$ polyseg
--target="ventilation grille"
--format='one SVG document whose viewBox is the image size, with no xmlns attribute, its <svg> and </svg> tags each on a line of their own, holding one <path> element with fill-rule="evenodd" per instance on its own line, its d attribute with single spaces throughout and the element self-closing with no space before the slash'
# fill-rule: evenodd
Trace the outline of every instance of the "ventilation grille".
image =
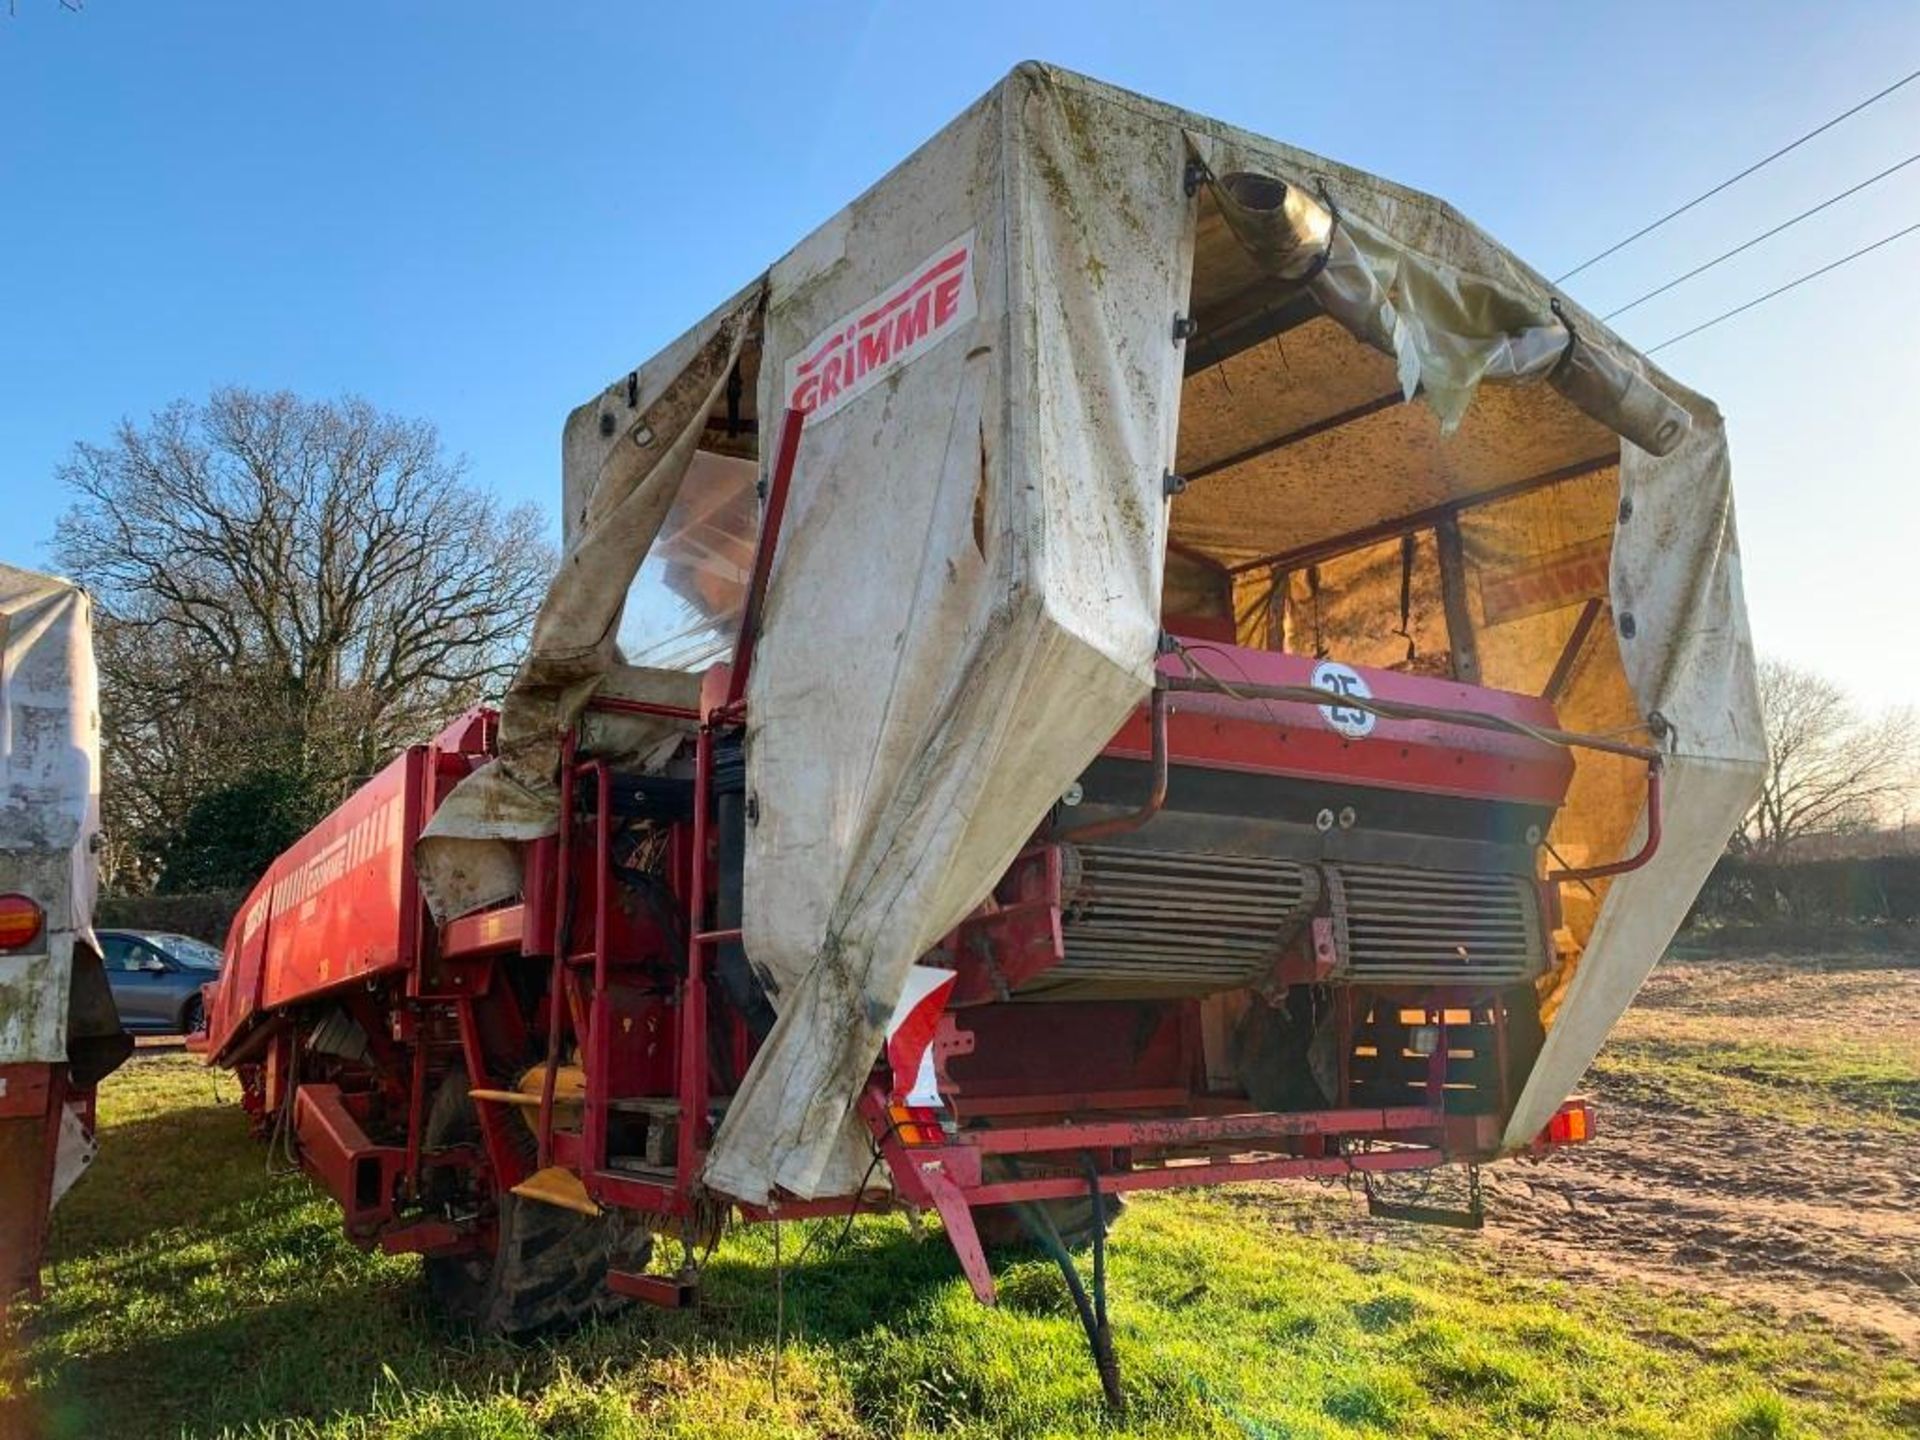
<svg viewBox="0 0 1920 1440">
<path fill-rule="evenodd" d="M 1333 867 L 1335 914 L 1342 923 L 1345 979 L 1358 982 L 1384 983 L 1511 982 L 1539 973 L 1544 961 L 1537 900 L 1533 887 L 1518 877 L 1343 863 Z"/>
<path fill-rule="evenodd" d="M 1344 862 L 1307 863 L 1275 857 L 1086 846 L 1068 850 L 1063 885 L 1064 959 L 1020 988 L 1026 998 L 1120 999 L 1202 995 L 1263 982 L 1311 913 L 1332 911 L 1338 930 L 1339 966 L 1329 978 L 1339 982 L 1379 984 L 1509 984 L 1541 973 L 1546 957 L 1535 888 L 1521 877 Z"/>
<path fill-rule="evenodd" d="M 1064 960 L 1023 989 L 1026 994 L 1069 992 L 1076 998 L 1124 998 L 1200 994 L 1243 986 L 1265 977 L 1318 895 L 1318 878 L 1312 868 L 1294 861 L 1258 856 L 1152 851 L 1086 846 L 1070 852 L 1063 923 Z"/>
</svg>

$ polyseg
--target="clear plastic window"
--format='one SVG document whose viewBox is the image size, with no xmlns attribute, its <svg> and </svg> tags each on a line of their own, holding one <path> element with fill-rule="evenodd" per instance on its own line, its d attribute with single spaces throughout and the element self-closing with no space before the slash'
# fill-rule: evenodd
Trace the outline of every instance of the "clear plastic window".
<svg viewBox="0 0 1920 1440">
<path fill-rule="evenodd" d="M 660 669 L 699 671 L 730 657 L 746 595 L 758 532 L 757 463 L 699 450 L 690 466 L 677 497 L 629 590 L 617 641 L 626 663 Z"/>
</svg>

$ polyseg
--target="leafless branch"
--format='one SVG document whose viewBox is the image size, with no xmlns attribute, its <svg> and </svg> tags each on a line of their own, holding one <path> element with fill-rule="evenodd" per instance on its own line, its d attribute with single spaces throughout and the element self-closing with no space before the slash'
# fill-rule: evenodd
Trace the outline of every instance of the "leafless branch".
<svg viewBox="0 0 1920 1440">
<path fill-rule="evenodd" d="M 1764 660 L 1759 667 L 1760 696 L 1768 734 L 1767 766 L 1762 794 L 1750 812 L 1740 838 L 1751 853 L 1778 858 L 1795 840 L 1818 833 L 1862 829 L 1875 824 L 1911 788 L 1920 769 L 1920 722 L 1910 710 L 1893 710 L 1876 717 L 1864 717 L 1841 687 L 1818 675 L 1779 660 Z"/>
<path fill-rule="evenodd" d="M 384 414 L 360 399 L 313 403 L 288 394 L 225 388 L 201 404 L 177 402 L 140 425 L 124 421 L 108 445 L 78 444 L 59 472 L 76 500 L 55 532 L 58 561 L 93 591 L 101 614 L 100 652 L 110 825 L 162 830 L 183 805 L 269 750 L 337 797 L 399 748 L 424 737 L 510 676 L 555 561 L 534 507 L 507 508 L 468 482 L 430 424 Z"/>
</svg>

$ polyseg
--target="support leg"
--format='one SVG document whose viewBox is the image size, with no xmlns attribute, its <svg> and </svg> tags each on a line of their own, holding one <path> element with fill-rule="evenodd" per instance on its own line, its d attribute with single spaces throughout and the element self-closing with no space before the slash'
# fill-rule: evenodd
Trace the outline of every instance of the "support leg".
<svg viewBox="0 0 1920 1440">
<path fill-rule="evenodd" d="M 992 1305 L 996 1300 L 995 1286 L 973 1218 L 971 1208 L 959 1188 L 943 1169 L 936 1166 L 921 1172 L 921 1178 L 943 1222 L 951 1245 L 974 1294 L 982 1303 Z"/>
</svg>

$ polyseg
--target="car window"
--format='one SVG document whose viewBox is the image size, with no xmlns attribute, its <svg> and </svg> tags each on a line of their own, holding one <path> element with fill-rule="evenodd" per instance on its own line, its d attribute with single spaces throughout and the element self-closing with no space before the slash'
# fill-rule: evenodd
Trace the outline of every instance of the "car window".
<svg viewBox="0 0 1920 1440">
<path fill-rule="evenodd" d="M 194 970 L 218 972 L 223 965 L 223 955 L 219 949 L 203 941 L 188 936 L 169 935 L 155 938 L 153 942 L 182 966 Z"/>
<path fill-rule="evenodd" d="M 109 971 L 131 972 L 139 970 L 145 947 L 131 937 L 117 934 L 100 934 L 99 939 L 105 968 Z"/>
</svg>

